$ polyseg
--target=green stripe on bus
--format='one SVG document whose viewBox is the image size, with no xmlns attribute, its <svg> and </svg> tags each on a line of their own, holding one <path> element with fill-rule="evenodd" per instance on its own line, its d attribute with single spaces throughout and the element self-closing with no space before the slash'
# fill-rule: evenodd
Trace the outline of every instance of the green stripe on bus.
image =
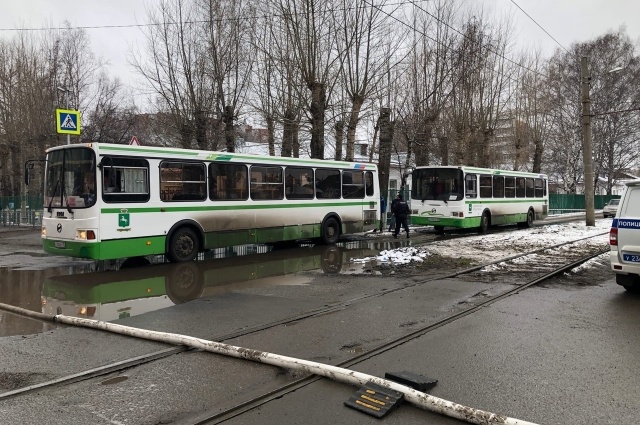
<svg viewBox="0 0 640 425">
<path fill-rule="evenodd" d="M 166 243 L 166 235 L 106 240 L 99 242 L 64 241 L 65 248 L 59 248 L 55 246 L 59 241 L 44 239 L 43 244 L 44 251 L 50 254 L 101 260 L 142 256 L 164 254 Z M 318 238 L 321 234 L 321 224 L 312 224 L 257 229 L 255 228 L 230 231 L 208 232 L 204 234 L 204 249 L 208 249 L 247 244 L 261 244 L 302 239 Z M 366 225 L 361 222 L 344 222 L 341 229 L 342 233 L 355 233 L 370 230 L 376 227 L 376 222 Z"/>
<path fill-rule="evenodd" d="M 250 162 L 257 160 L 264 162 L 269 162 L 269 158 L 273 158 L 273 162 L 302 165 L 314 165 L 318 167 L 327 166 L 339 166 L 345 168 L 353 169 L 354 165 L 358 165 L 364 167 L 357 170 L 370 171 L 375 169 L 377 165 L 369 163 L 338 161 L 300 158 L 274 157 L 253 155 L 229 153 L 221 153 L 210 151 L 176 150 L 161 148 L 149 148 L 125 145 L 120 145 L 116 146 L 110 145 L 99 145 L 99 150 L 122 152 L 134 152 L 155 154 L 159 157 L 168 154 L 180 156 L 199 157 L 203 160 L 217 160 L 224 161 L 237 160 Z"/>
<path fill-rule="evenodd" d="M 198 156 L 199 152 L 195 151 L 183 150 L 164 150 L 160 151 L 156 149 L 152 148 L 136 147 L 125 145 L 117 146 L 113 146 L 99 145 L 99 150 L 110 151 L 120 151 L 131 152 L 133 151 L 143 153 L 168 154 L 183 156 Z"/>
<path fill-rule="evenodd" d="M 415 225 L 428 226 L 456 227 L 459 228 L 472 228 L 480 226 L 480 217 L 458 218 L 443 218 L 439 217 L 436 221 L 431 221 L 426 217 L 415 216 L 411 216 L 411 224 Z"/>
<path fill-rule="evenodd" d="M 470 167 L 464 167 L 465 172 L 482 173 L 496 175 L 502 175 L 509 176 L 513 175 L 534 178 L 546 178 L 546 174 L 514 171 L 502 170 L 491 169 Z"/>
<path fill-rule="evenodd" d="M 429 217 L 419 216 L 411 216 L 411 223 L 415 225 L 440 226 L 444 227 L 473 228 L 480 227 L 480 221 L 481 217 L 467 217 L 463 218 L 447 217 L 433 217 L 430 221 Z M 491 217 L 491 225 L 501 225 L 508 224 L 525 223 L 527 220 L 527 213 L 517 213 L 515 214 L 508 214 Z"/>
<path fill-rule="evenodd" d="M 45 252 L 55 255 L 61 255 L 82 258 L 87 258 L 99 260 L 151 255 L 161 254 L 165 254 L 165 236 L 151 236 L 145 237 L 109 240 L 98 242 L 64 241 L 64 248 L 59 248 L 54 245 L 61 242 L 47 239 L 43 240 L 43 248 Z"/>
<path fill-rule="evenodd" d="M 162 296 L 166 294 L 166 280 L 165 276 L 161 276 L 146 278 L 140 278 L 122 281 L 109 281 L 95 286 L 79 285 L 74 284 L 65 277 L 69 276 L 62 276 L 57 279 L 54 277 L 46 278 L 42 291 L 43 296 L 47 296 L 53 298 L 58 298 L 60 294 L 64 294 L 65 300 L 71 300 L 75 303 L 80 304 L 95 304 L 99 303 L 104 304 L 123 301 Z M 117 276 L 113 276 L 112 279 L 117 279 Z"/>
<path fill-rule="evenodd" d="M 318 207 L 360 206 L 369 207 L 370 202 L 348 202 L 346 203 L 317 203 L 275 204 L 263 205 L 265 204 L 240 204 L 226 205 L 204 206 L 174 206 L 152 207 L 109 208 L 102 208 L 100 213 L 109 214 L 122 213 L 122 209 L 126 209 L 128 213 L 137 212 L 137 213 L 166 212 L 205 211 L 251 210 L 274 209 L 305 208 Z M 374 202 L 374 206 L 377 206 L 378 202 Z"/>
<path fill-rule="evenodd" d="M 483 204 L 499 204 L 528 203 L 537 204 L 535 203 L 544 204 L 548 203 L 544 198 L 538 199 L 524 199 L 503 198 L 505 199 L 487 200 L 489 199 L 477 200 L 472 201 L 470 200 L 465 201 L 465 204 L 476 204 L 474 205 Z"/>
</svg>

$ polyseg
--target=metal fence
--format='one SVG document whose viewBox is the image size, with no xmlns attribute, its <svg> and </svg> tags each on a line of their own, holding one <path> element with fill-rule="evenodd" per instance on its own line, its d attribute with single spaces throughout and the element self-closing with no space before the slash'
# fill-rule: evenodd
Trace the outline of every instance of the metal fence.
<svg viewBox="0 0 640 425">
<path fill-rule="evenodd" d="M 42 214 L 43 210 L 43 196 L 28 195 L 30 196 L 20 196 L 0 197 L 0 226 L 31 226 L 35 227 L 41 225 Z"/>
<path fill-rule="evenodd" d="M 585 198 L 584 194 L 549 194 L 549 214 L 562 214 L 578 212 L 585 212 Z M 609 195 L 594 195 L 594 209 L 601 209 L 613 198 L 619 198 L 619 196 Z"/>
</svg>

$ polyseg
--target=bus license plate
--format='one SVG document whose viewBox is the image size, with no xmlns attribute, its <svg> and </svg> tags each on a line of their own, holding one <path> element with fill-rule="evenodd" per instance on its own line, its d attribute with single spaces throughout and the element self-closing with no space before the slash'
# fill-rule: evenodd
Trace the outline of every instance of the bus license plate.
<svg viewBox="0 0 640 425">
<path fill-rule="evenodd" d="M 66 246 L 65 242 L 58 241 L 56 242 L 55 242 L 54 246 L 57 248 L 65 248 Z"/>
<path fill-rule="evenodd" d="M 428 221 L 437 222 L 441 220 L 438 218 L 428 218 Z"/>
<path fill-rule="evenodd" d="M 640 263 L 640 255 L 623 254 L 623 260 L 627 262 L 631 262 Z"/>
</svg>

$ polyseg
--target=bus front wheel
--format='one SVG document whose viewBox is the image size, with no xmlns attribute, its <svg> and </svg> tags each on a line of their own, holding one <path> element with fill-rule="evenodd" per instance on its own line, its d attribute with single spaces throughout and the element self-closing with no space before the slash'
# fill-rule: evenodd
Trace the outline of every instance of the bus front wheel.
<svg viewBox="0 0 640 425">
<path fill-rule="evenodd" d="M 321 237 L 324 244 L 334 244 L 338 241 L 340 233 L 340 226 L 337 220 L 333 217 L 329 217 L 322 223 Z"/>
<path fill-rule="evenodd" d="M 171 237 L 169 245 L 168 255 L 170 262 L 182 262 L 191 261 L 195 259 L 199 251 L 199 241 L 195 231 L 188 227 L 184 227 L 177 230 Z"/>
</svg>

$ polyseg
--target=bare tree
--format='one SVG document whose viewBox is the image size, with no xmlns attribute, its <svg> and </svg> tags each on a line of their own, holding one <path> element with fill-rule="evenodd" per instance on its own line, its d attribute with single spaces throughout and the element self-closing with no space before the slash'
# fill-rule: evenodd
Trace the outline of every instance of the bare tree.
<svg viewBox="0 0 640 425">
<path fill-rule="evenodd" d="M 303 107 L 308 98 L 299 69 L 293 59 L 293 44 L 287 35 L 286 26 L 284 20 L 270 13 L 274 5 L 267 3 L 263 13 L 264 18 L 257 27 L 262 29 L 258 36 L 254 38 L 257 61 L 254 70 L 254 78 L 256 82 L 253 86 L 253 94 L 256 99 L 253 104 L 253 108 L 261 114 L 266 124 L 269 135 L 269 150 L 275 155 L 276 139 L 275 141 L 276 125 L 280 128 L 281 141 L 280 146 L 280 155 L 288 157 L 292 156 L 298 157 L 300 153 L 299 147 L 298 134 L 303 113 Z"/>
<path fill-rule="evenodd" d="M 342 12 L 340 37 L 337 38 L 339 56 L 341 64 L 340 68 L 345 91 L 351 105 L 347 121 L 346 144 L 346 161 L 352 161 L 354 157 L 354 148 L 357 128 L 363 104 L 380 89 L 380 84 L 386 76 L 386 71 L 392 66 L 391 62 L 396 53 L 406 31 L 396 25 L 390 26 L 389 18 L 383 11 L 387 1 L 355 2 L 342 0 Z M 336 125 L 341 128 L 344 124 L 341 118 Z"/>
<path fill-rule="evenodd" d="M 154 91 L 157 96 L 157 104 L 159 111 L 167 111 L 173 128 L 180 136 L 181 147 L 190 148 L 194 142 L 201 149 L 214 148 L 218 146 L 210 146 L 207 134 L 207 118 L 211 117 L 215 96 L 215 88 L 207 69 L 207 46 L 202 42 L 206 35 L 203 30 L 198 9 L 189 0 L 162 0 L 154 3 L 153 9 L 148 10 L 148 21 L 154 25 L 145 27 L 146 54 L 136 53 L 131 56 L 132 65 Z"/>
<path fill-rule="evenodd" d="M 201 0 L 200 4 L 206 13 L 207 19 L 206 34 L 208 59 L 206 73 L 213 82 L 217 112 L 221 115 L 224 126 L 225 142 L 227 151 L 231 152 L 235 151 L 235 139 L 234 124 L 246 99 L 246 93 L 249 87 L 254 57 L 253 44 L 250 36 L 253 31 L 252 19 L 253 13 L 250 0 Z"/>
<path fill-rule="evenodd" d="M 332 88 L 335 83 L 336 63 L 338 59 L 338 53 L 334 48 L 337 29 L 335 19 L 335 5 L 333 1 L 302 0 L 280 0 L 278 10 L 284 21 L 288 39 L 292 46 L 293 55 L 292 59 L 295 63 L 310 93 L 310 103 L 308 109 L 310 117 L 311 129 L 310 157 L 323 159 L 325 143 L 324 129 L 325 125 L 325 111 Z"/>
<path fill-rule="evenodd" d="M 633 81 L 639 76 L 639 62 L 634 48 L 623 28 L 615 32 L 610 32 L 592 41 L 573 45 L 569 52 L 556 51 L 550 61 L 548 85 L 551 89 L 551 106 L 552 122 L 549 154 L 546 158 L 547 167 L 555 173 L 566 192 L 575 192 L 577 183 L 582 181 L 583 166 L 582 159 L 582 137 L 581 104 L 575 99 L 580 99 L 581 76 L 578 58 L 588 55 L 591 73 L 590 82 L 590 96 L 592 103 L 592 123 L 594 162 L 594 187 L 598 187 L 599 178 L 604 177 L 606 181 L 605 188 L 610 193 L 614 178 L 621 171 L 629 171 L 639 158 L 638 142 L 640 134 L 638 128 L 639 93 Z M 614 74 L 608 72 L 615 66 L 625 67 L 621 72 Z"/>
<path fill-rule="evenodd" d="M 448 163 L 448 146 L 433 146 L 434 132 L 451 92 L 451 79 L 456 66 L 455 44 L 458 36 L 452 28 L 456 10 L 451 2 L 440 1 L 433 4 L 432 12 L 416 4 L 412 10 L 413 26 L 412 41 L 401 87 L 404 87 L 397 108 L 400 123 L 399 129 L 405 140 L 408 156 L 404 167 L 408 168 L 411 152 L 415 152 L 415 165 L 428 165 L 434 159 L 444 164 Z"/>
</svg>

